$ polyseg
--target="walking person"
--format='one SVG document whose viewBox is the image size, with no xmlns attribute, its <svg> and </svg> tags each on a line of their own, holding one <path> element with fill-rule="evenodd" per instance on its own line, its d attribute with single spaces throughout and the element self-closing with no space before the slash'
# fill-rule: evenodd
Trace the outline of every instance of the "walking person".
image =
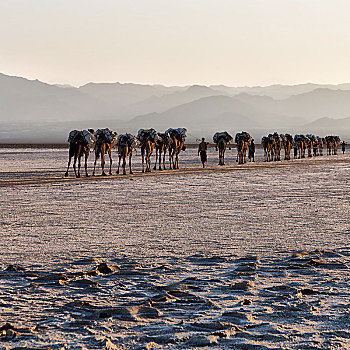
<svg viewBox="0 0 350 350">
<path fill-rule="evenodd" d="M 205 138 L 202 138 L 202 140 L 198 147 L 198 155 L 200 156 L 203 167 L 204 168 L 205 168 L 205 164 L 207 161 L 207 150 L 208 144 L 209 143 L 205 142 Z"/>
<path fill-rule="evenodd" d="M 342 152 L 344 155 L 346 148 L 346 144 L 344 140 L 341 144 L 342 148 Z"/>
</svg>

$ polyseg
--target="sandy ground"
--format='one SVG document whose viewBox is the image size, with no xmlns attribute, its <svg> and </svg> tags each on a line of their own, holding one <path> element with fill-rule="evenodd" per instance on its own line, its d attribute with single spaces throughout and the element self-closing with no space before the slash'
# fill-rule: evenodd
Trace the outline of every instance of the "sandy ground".
<svg viewBox="0 0 350 350">
<path fill-rule="evenodd" d="M 259 152 L 256 164 L 235 165 L 235 151 L 228 151 L 227 166 L 218 168 L 216 150 L 210 150 L 208 170 L 201 172 L 195 150 L 188 150 L 181 159 L 182 170 L 140 177 L 139 154 L 135 158 L 135 176 L 98 177 L 86 179 L 64 178 L 67 150 L 2 150 L 0 156 L 3 166 L 0 175 L 0 226 L 2 234 L 0 283 L 2 332 L 0 348 L 141 349 L 208 347 L 234 349 L 350 349 L 350 278 L 349 203 L 350 157 L 341 155 L 265 164 Z"/>
</svg>

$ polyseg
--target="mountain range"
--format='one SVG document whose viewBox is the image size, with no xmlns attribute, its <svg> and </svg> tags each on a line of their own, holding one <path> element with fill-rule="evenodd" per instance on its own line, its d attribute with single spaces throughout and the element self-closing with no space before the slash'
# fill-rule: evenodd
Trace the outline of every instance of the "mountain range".
<svg viewBox="0 0 350 350">
<path fill-rule="evenodd" d="M 124 132 L 136 133 L 138 129 L 152 127 L 160 131 L 172 127 L 187 127 L 190 141 L 203 136 L 210 139 L 215 132 L 226 130 L 232 133 L 243 130 L 250 131 L 256 139 L 260 139 L 262 135 L 276 130 L 280 132 L 327 134 L 335 133 L 346 139 L 350 132 L 350 84 L 330 85 L 309 84 L 291 85 L 274 85 L 263 87 L 232 87 L 221 85 L 203 86 L 199 85 L 185 86 L 172 86 L 111 83 L 89 83 L 80 87 L 74 87 L 67 85 L 52 85 L 36 80 L 32 80 L 0 74 L 0 142 L 65 142 L 70 129 L 109 127 L 119 133 Z"/>
</svg>

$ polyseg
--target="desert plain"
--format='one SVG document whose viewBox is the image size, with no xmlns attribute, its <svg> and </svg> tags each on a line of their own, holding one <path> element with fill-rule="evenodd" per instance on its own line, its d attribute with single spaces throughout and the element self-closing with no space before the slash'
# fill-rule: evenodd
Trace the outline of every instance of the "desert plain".
<svg viewBox="0 0 350 350">
<path fill-rule="evenodd" d="M 209 149 L 208 167 L 202 171 L 196 149 L 190 148 L 180 156 L 180 170 L 155 172 L 146 175 L 140 173 L 140 154 L 134 156 L 134 175 L 84 178 L 64 178 L 67 159 L 67 149 L 1 148 L 0 193 L 0 226 L 1 232 L 0 261 L 1 349 L 190 349 L 205 348 L 232 349 L 350 349 L 350 224 L 350 158 L 349 154 L 264 163 L 262 151 L 258 151 L 255 163 L 236 165 L 236 150 L 226 150 L 226 166 L 218 167 L 216 149 Z M 117 160 L 114 154 L 113 174 Z M 91 154 L 89 172 L 93 163 Z"/>
</svg>

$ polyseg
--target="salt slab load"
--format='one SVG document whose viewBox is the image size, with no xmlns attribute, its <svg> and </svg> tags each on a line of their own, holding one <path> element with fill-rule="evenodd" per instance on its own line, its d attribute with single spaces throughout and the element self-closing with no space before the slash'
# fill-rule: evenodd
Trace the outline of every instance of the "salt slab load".
<svg viewBox="0 0 350 350">
<path fill-rule="evenodd" d="M 187 132 L 187 129 L 185 128 L 181 128 L 173 129 L 175 128 L 170 128 L 166 130 L 165 133 L 171 137 L 173 135 L 181 141 L 185 141 L 186 136 Z"/>
<path fill-rule="evenodd" d="M 104 128 L 106 129 L 98 129 L 95 134 L 97 141 L 100 137 L 104 137 L 109 143 L 114 143 L 117 139 L 117 133 L 112 131 L 108 128 Z"/>
<path fill-rule="evenodd" d="M 226 142 L 230 142 L 233 138 L 231 136 L 228 132 L 224 131 L 225 132 L 218 132 L 214 134 L 213 139 L 214 143 L 217 143 L 218 142 L 220 138 L 224 138 Z"/>
</svg>

